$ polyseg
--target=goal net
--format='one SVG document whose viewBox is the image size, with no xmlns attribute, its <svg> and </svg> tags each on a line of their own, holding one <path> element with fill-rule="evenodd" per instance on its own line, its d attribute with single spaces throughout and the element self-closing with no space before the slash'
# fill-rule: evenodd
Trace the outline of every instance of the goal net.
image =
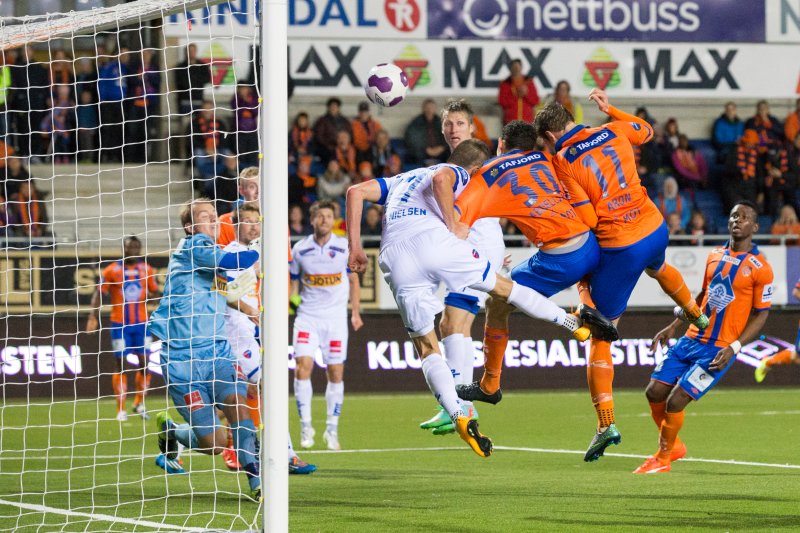
<svg viewBox="0 0 800 533">
<path fill-rule="evenodd" d="M 162 375 L 161 353 L 174 339 L 152 340 L 144 325 L 162 300 L 170 257 L 186 234 L 178 213 L 191 198 L 208 197 L 219 214 L 235 210 L 240 203 L 238 177 L 245 168 L 259 166 L 258 26 L 255 0 L 230 1 L 140 0 L 130 3 L 75 12 L 0 18 L 0 277 L 0 375 L 3 381 L 0 408 L 0 531 L 172 531 L 261 529 L 262 505 L 252 499 L 249 475 L 228 469 L 221 456 L 185 450 L 177 457 L 161 455 L 158 440 L 170 427 L 168 445 L 187 439 L 177 428 L 186 421 L 176 409 Z M 244 442 L 247 429 L 214 409 L 207 433 L 232 425 L 232 443 Z M 185 410 L 192 416 L 203 407 L 202 385 L 186 377 Z M 158 414 L 167 413 L 173 422 L 159 426 Z M 189 300 L 208 296 L 199 289 Z"/>
</svg>

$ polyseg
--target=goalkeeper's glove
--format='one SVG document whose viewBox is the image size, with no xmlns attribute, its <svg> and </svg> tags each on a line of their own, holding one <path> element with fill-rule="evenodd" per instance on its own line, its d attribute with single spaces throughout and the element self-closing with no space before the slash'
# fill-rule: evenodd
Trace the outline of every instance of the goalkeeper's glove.
<svg viewBox="0 0 800 533">
<path fill-rule="evenodd" d="M 260 255 L 261 251 L 261 247 L 260 238 L 255 238 L 257 239 L 252 240 L 248 246 L 247 245 L 248 250 L 255 251 L 259 252 Z"/>
<path fill-rule="evenodd" d="M 236 278 L 227 283 L 226 296 L 227 302 L 233 304 L 238 302 L 244 296 L 253 292 L 257 283 L 256 275 L 250 270 L 245 270 Z"/>
<path fill-rule="evenodd" d="M 290 297 L 289 301 L 290 307 L 290 314 L 294 314 L 298 308 L 301 302 L 301 297 L 299 294 L 295 294 L 291 296 Z"/>
</svg>

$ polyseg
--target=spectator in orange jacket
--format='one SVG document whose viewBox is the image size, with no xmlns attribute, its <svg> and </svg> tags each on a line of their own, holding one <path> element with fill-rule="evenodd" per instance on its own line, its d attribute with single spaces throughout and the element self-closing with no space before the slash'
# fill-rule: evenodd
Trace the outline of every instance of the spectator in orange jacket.
<svg viewBox="0 0 800 533">
<path fill-rule="evenodd" d="M 309 124 L 309 118 L 307 113 L 301 111 L 296 116 L 293 122 L 293 125 L 289 133 L 289 163 L 297 163 L 302 157 L 311 153 L 311 144 L 313 133 Z"/>
<path fill-rule="evenodd" d="M 781 208 L 779 218 L 776 219 L 772 226 L 770 233 L 773 235 L 800 235 L 800 222 L 794 208 L 790 205 L 785 205 Z M 794 245 L 798 244 L 798 239 L 787 239 L 785 244 L 790 245 Z M 778 244 L 780 241 L 774 239 L 773 244 Z"/>
<path fill-rule="evenodd" d="M 786 117 L 784 125 L 784 134 L 788 142 L 793 142 L 800 131 L 800 97 L 795 102 L 796 106 L 795 110 Z"/>
<path fill-rule="evenodd" d="M 357 152 L 357 158 L 359 162 L 365 161 L 370 159 L 371 149 L 375 142 L 378 132 L 382 130 L 380 122 L 373 118 L 370 113 L 369 102 L 363 101 L 358 104 L 358 115 L 353 119 L 352 124 L 353 137 L 352 142 Z"/>
<path fill-rule="evenodd" d="M 522 61 L 514 58 L 509 65 L 511 75 L 499 84 L 498 102 L 503 110 L 503 125 L 513 120 L 522 120 L 528 122 L 532 122 L 534 118 L 534 108 L 539 102 L 539 97 L 533 80 L 522 72 Z"/>
</svg>

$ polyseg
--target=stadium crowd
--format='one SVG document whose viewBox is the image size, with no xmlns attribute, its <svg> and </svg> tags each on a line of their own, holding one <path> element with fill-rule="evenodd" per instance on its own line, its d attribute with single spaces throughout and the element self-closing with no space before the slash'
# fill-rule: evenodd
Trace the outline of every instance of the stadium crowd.
<svg viewBox="0 0 800 533">
<path fill-rule="evenodd" d="M 654 125 L 655 139 L 635 149 L 640 178 L 668 222 L 671 235 L 699 235 L 725 232 L 725 215 L 737 200 L 746 199 L 758 204 L 763 228 L 775 234 L 798 234 L 797 212 L 798 206 L 797 186 L 800 179 L 800 103 L 798 98 L 795 110 L 782 121 L 769 113 L 769 102 L 759 101 L 754 116 L 744 120 L 738 117 L 736 102 L 727 102 L 722 113 L 712 124 L 710 141 L 691 142 L 681 131 L 677 118 L 669 118 L 663 123 L 650 115 L 644 106 L 635 113 Z M 297 113 L 289 133 L 290 159 L 289 180 L 291 212 L 290 223 L 297 230 L 303 226 L 308 206 L 317 199 L 333 199 L 342 204 L 346 187 L 375 177 L 390 176 L 403 170 L 445 161 L 448 155 L 435 100 L 423 101 L 421 113 L 409 122 L 402 140 L 390 140 L 378 121 L 371 116 L 368 102 L 359 103 L 356 117 L 348 120 L 342 113 L 340 99 L 333 97 L 328 100 L 326 113 L 312 122 L 306 112 Z M 578 115 L 582 115 L 581 106 L 570 97 L 568 83 L 563 80 L 544 102 L 557 101 Z M 494 147 L 479 118 L 476 137 Z M 506 220 L 501 220 L 506 235 L 517 235 L 517 229 Z M 675 244 L 696 244 L 701 241 L 680 239 Z M 367 211 L 363 225 L 376 218 Z M 501 87 L 498 102 L 503 105 L 504 91 Z M 510 245 L 523 245 L 524 241 L 512 241 Z M 374 223 L 366 234 L 375 234 Z"/>
<path fill-rule="evenodd" d="M 0 66 L 0 236 L 40 236 L 48 233 L 44 194 L 33 186 L 27 167 L 40 162 L 64 163 L 87 162 L 141 164 L 157 160 L 152 141 L 167 140 L 164 115 L 180 114 L 185 130 L 170 157 L 184 162 L 198 193 L 216 199 L 219 214 L 228 212 L 239 198 L 235 179 L 241 169 L 258 163 L 258 98 L 253 71 L 240 80 L 227 106 L 204 99 L 204 91 L 214 82 L 212 65 L 199 57 L 196 45 L 189 45 L 168 77 L 153 49 L 133 50 L 122 43 L 99 48 L 96 58 L 71 56 L 64 50 L 41 51 L 29 46 L 3 51 Z M 769 102 L 761 100 L 750 118 L 739 118 L 736 102 L 727 102 L 722 113 L 710 126 L 709 140 L 689 140 L 675 118 L 655 118 L 642 106 L 635 113 L 655 126 L 655 139 L 635 151 L 643 184 L 668 221 L 671 235 L 696 235 L 723 232 L 725 215 L 737 199 L 749 199 L 759 205 L 761 227 L 777 234 L 796 234 L 800 169 L 800 98 L 795 109 L 782 120 L 770 113 Z M 345 189 L 355 183 L 446 160 L 450 153 L 442 133 L 438 102 L 427 98 L 406 127 L 403 137 L 392 139 L 364 101 L 352 112 L 343 108 L 341 99 L 330 97 L 324 114 L 315 118 L 300 110 L 290 122 L 288 178 L 291 228 L 295 235 L 307 228 L 308 208 L 315 200 L 332 199 L 343 209 Z M 547 98 L 539 98 L 534 81 L 523 75 L 516 60 L 509 65 L 510 75 L 499 84 L 497 102 L 505 122 L 518 118 L 529 120 L 548 102 L 557 101 L 582 121 L 582 106 L 571 96 L 569 83 L 561 80 Z M 380 210 L 365 211 L 365 234 L 380 234 Z M 494 149 L 496 132 L 489 132 L 481 119 L 475 116 L 476 136 Z M 517 229 L 503 219 L 506 235 L 514 235 Z M 338 213 L 336 232 L 344 233 L 344 225 Z M 167 93 L 175 93 L 174 106 L 163 96 Z M 525 241 L 510 239 L 510 245 L 526 245 Z M 679 240 L 685 245 L 700 241 Z"/>
</svg>

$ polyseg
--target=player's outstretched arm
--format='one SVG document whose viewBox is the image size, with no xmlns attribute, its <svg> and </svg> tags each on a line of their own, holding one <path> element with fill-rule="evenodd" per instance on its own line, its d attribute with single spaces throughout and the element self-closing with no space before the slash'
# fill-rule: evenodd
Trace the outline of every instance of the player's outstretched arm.
<svg viewBox="0 0 800 533">
<path fill-rule="evenodd" d="M 590 93 L 589 100 L 593 101 L 597 105 L 599 110 L 604 113 L 609 113 L 609 108 L 610 106 L 607 94 L 602 90 L 598 88 L 594 88 Z"/>
<path fill-rule="evenodd" d="M 455 233 L 457 237 L 464 239 L 470 230 L 466 225 L 458 224 L 459 218 L 455 208 L 455 200 L 453 188 L 456 180 L 456 175 L 453 169 L 448 167 L 441 167 L 432 177 L 432 183 L 431 187 L 436 201 L 441 211 L 444 223 L 451 232 Z"/>
<path fill-rule="evenodd" d="M 621 110 L 611 105 L 605 92 L 595 87 L 590 94 L 589 99 L 596 103 L 600 111 L 609 115 L 613 120 L 631 123 L 637 125 L 632 131 L 625 132 L 631 142 L 638 144 L 643 144 L 652 139 L 653 133 L 652 127 L 648 122 L 641 118 Z"/>
<path fill-rule="evenodd" d="M 750 316 L 740 337 L 730 345 L 720 350 L 712 361 L 709 366 L 709 371 L 716 371 L 724 369 L 738 352 L 742 345 L 749 343 L 757 337 L 766 322 L 769 312 L 767 309 L 762 311 L 753 311 Z"/>
<path fill-rule="evenodd" d="M 374 179 L 349 187 L 346 194 L 346 221 L 349 252 L 348 266 L 353 272 L 360 273 L 366 271 L 367 259 L 361 243 L 361 224 L 364 200 L 381 204 L 387 192 L 385 180 L 379 179 Z"/>
</svg>

